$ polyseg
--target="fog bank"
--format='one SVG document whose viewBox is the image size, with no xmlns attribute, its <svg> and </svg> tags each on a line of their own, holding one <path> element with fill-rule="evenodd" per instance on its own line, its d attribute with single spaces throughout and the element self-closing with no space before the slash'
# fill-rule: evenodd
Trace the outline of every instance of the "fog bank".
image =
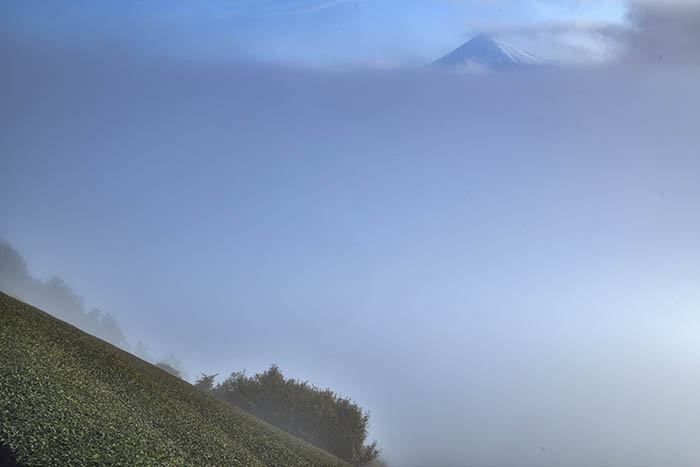
<svg viewBox="0 0 700 467">
<path fill-rule="evenodd" d="M 391 465 L 554 466 L 688 466 L 700 463 L 700 392 L 698 320 L 700 266 L 699 161 L 700 71 L 697 67 L 615 66 L 530 73 L 472 75 L 415 70 L 326 72 L 295 68 L 166 61 L 97 45 L 63 47 L 4 37 L 0 61 L 5 74 L 0 114 L 3 170 L 0 186 L 1 235 L 20 250 L 37 274 L 58 273 L 90 301 L 108 308 L 131 342 L 146 341 L 150 352 L 178 355 L 191 375 L 247 369 L 258 372 L 274 361 L 289 375 L 347 394 L 371 412 L 370 426 Z"/>
</svg>

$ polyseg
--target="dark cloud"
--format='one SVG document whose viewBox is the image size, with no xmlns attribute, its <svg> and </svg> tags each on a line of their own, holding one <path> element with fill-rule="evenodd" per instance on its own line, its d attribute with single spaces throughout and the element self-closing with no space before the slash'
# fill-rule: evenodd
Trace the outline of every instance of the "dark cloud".
<svg viewBox="0 0 700 467">
<path fill-rule="evenodd" d="M 625 64 L 680 65 L 700 64 L 700 0 L 669 0 L 661 1 L 639 0 L 628 0 L 624 22 L 615 24 L 596 21 L 558 21 L 528 25 L 491 28 L 488 32 L 496 36 L 526 44 L 542 55 L 557 59 L 564 63 L 589 63 L 599 61 L 618 61 Z"/>
<path fill-rule="evenodd" d="M 633 1 L 628 4 L 627 18 L 629 22 L 629 27 L 618 29 L 615 34 L 625 48 L 624 58 L 636 62 L 663 62 L 671 64 L 700 64 L 700 1 L 676 1 Z"/>
</svg>

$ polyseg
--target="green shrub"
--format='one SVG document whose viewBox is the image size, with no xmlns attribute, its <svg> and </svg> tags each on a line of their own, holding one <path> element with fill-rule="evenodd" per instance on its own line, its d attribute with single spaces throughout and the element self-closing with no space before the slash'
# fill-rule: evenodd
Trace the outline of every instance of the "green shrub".
<svg viewBox="0 0 700 467">
<path fill-rule="evenodd" d="M 267 371 L 248 378 L 244 372 L 235 372 L 225 381 L 214 388 L 212 392 L 217 397 L 244 409 L 278 427 L 355 465 L 363 465 L 375 459 L 379 453 L 375 443 L 364 445 L 367 435 L 369 415 L 348 398 L 341 397 L 329 389 L 320 389 L 306 382 L 301 382 L 294 379 L 286 379 L 276 365 L 272 365 Z"/>
</svg>

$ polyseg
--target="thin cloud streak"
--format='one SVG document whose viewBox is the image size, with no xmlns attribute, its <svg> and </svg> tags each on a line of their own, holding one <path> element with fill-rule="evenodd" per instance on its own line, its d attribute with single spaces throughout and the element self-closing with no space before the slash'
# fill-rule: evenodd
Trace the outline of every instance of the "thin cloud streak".
<svg viewBox="0 0 700 467">
<path fill-rule="evenodd" d="M 252 5 L 227 10 L 219 14 L 220 17 L 240 16 L 259 19 L 276 17 L 281 16 L 292 16 L 310 14 L 341 5 L 347 3 L 362 3 L 369 0 L 329 0 L 322 2 L 311 2 L 311 4 L 306 6 L 302 5 L 298 5 L 286 7 L 279 7 L 276 12 L 274 6 L 267 5 L 262 8 L 273 10 L 266 13 L 255 13 L 251 11 L 260 8 L 259 3 Z"/>
</svg>

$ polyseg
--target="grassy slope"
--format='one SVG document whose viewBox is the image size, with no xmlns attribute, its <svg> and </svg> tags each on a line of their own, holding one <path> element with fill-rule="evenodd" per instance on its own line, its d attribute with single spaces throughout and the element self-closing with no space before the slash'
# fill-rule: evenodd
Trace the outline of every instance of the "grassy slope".
<svg viewBox="0 0 700 467">
<path fill-rule="evenodd" d="M 8 445 L 19 462 L 28 465 L 108 465 L 325 466 L 343 466 L 343 462 L 237 409 L 202 393 L 189 384 L 132 355 L 81 331 L 35 308 L 0 293 L 0 444 Z"/>
</svg>

